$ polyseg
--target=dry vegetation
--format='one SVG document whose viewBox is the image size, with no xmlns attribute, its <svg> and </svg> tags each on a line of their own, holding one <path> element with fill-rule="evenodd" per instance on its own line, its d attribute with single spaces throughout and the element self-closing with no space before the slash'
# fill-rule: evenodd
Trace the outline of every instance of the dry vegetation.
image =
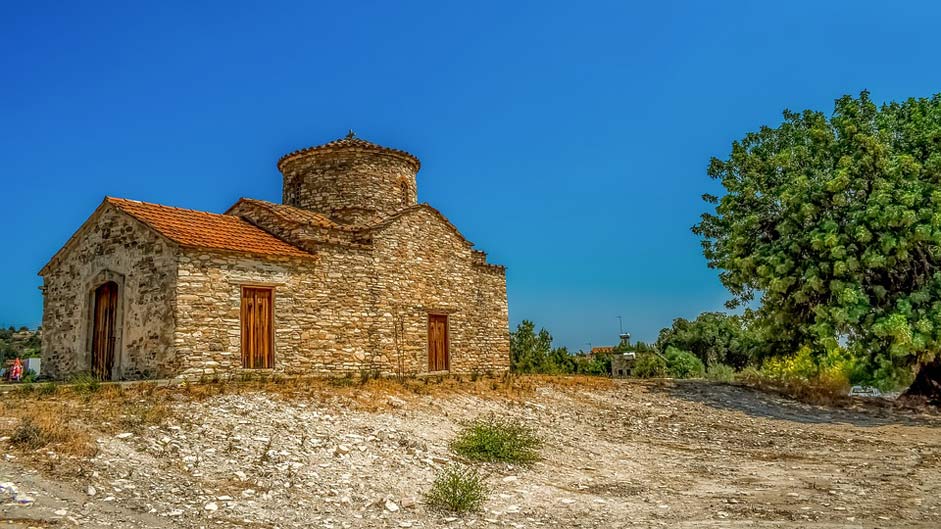
<svg viewBox="0 0 941 529">
<path fill-rule="evenodd" d="M 456 516 L 450 525 L 604 527 L 631 522 L 633 526 L 780 527 L 781 523 L 812 527 L 937 527 L 941 519 L 941 439 L 937 416 L 892 405 L 847 401 L 839 407 L 812 406 L 754 390 L 700 381 L 629 381 L 573 376 L 480 376 L 379 379 L 364 375 L 337 379 L 281 378 L 177 384 L 40 385 L 5 394 L 0 407 L 0 446 L 16 458 L 0 462 L 0 480 L 24 480 L 40 498 L 34 508 L 6 507 L 1 512 L 10 518 L 29 514 L 44 524 L 74 518 L 81 526 L 154 527 L 435 527 Z M 527 463 L 480 462 L 453 448 L 469 431 L 490 454 L 493 442 L 515 439 L 500 425 L 526 426 L 510 433 L 533 433 L 540 443 L 538 458 Z M 97 497 L 83 493 L 88 484 L 99 488 Z"/>
</svg>

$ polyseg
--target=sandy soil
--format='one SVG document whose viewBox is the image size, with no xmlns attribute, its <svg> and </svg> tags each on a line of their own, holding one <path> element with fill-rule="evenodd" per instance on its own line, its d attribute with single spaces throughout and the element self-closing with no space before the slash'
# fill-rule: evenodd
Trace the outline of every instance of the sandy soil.
<svg viewBox="0 0 941 529">
<path fill-rule="evenodd" d="M 287 399 L 262 392 L 222 395 L 200 400 L 177 399 L 170 419 L 128 435 L 98 434 L 99 454 L 81 464 L 80 472 L 62 472 L 42 461 L 47 454 L 24 454 L 4 447 L 0 478 L 36 500 L 29 506 L 2 504 L 0 518 L 10 527 L 239 527 L 262 528 L 319 527 L 599 527 L 818 528 L 941 527 L 941 421 L 936 414 L 861 405 L 851 410 L 811 406 L 745 388 L 696 381 L 672 382 L 615 381 L 582 387 L 543 381 L 523 399 L 459 391 L 431 395 L 403 394 L 391 396 L 365 389 L 354 397 Z M 490 411 L 526 419 L 544 437 L 543 460 L 531 466 L 482 465 L 493 494 L 481 513 L 459 516 L 430 512 L 421 499 L 438 470 L 453 459 L 446 446 L 464 420 Z"/>
</svg>

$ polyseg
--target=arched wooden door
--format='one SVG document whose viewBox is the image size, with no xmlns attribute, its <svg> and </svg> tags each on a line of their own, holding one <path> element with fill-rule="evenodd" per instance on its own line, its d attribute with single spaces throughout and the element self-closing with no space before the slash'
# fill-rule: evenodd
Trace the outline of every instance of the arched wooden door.
<svg viewBox="0 0 941 529">
<path fill-rule="evenodd" d="M 92 375 L 101 380 L 110 380 L 114 364 L 115 352 L 118 285 L 114 282 L 109 281 L 98 287 L 95 292 L 94 299 L 92 334 L 92 358 L 91 367 Z"/>
</svg>

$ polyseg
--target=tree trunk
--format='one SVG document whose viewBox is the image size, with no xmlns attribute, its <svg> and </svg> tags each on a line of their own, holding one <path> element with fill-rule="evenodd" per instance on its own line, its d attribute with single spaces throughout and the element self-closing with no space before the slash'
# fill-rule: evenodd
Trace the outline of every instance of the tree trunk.
<svg viewBox="0 0 941 529">
<path fill-rule="evenodd" d="M 905 398 L 925 399 L 929 404 L 941 404 L 941 358 L 937 358 L 928 364 L 922 364 L 913 383 L 901 396 Z"/>
</svg>

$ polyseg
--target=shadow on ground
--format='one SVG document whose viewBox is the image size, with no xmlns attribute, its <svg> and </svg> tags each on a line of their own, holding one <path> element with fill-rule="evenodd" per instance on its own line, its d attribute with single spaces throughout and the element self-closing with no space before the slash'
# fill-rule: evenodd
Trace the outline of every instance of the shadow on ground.
<svg viewBox="0 0 941 529">
<path fill-rule="evenodd" d="M 782 395 L 744 386 L 718 383 L 699 380 L 665 380 L 652 383 L 647 388 L 652 392 L 662 392 L 676 398 L 699 403 L 718 409 L 741 412 L 753 417 L 784 420 L 810 424 L 842 423 L 862 427 L 874 427 L 895 424 L 910 426 L 941 427 L 941 415 L 937 408 L 929 407 L 917 409 L 884 400 L 848 399 L 843 404 L 826 406 L 805 403 Z"/>
</svg>

